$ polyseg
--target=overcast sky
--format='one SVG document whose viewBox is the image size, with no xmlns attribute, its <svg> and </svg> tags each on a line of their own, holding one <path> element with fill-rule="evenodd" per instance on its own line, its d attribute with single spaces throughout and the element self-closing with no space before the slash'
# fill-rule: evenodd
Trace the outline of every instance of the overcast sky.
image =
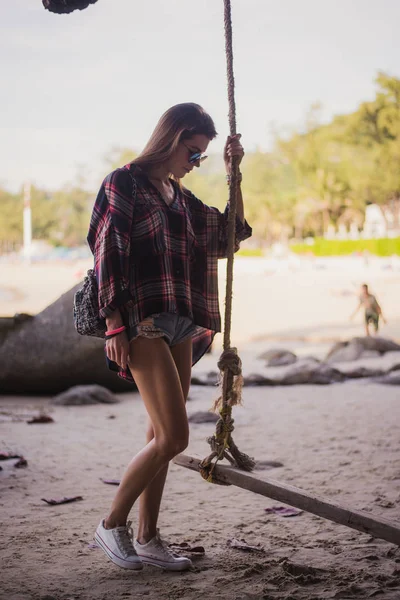
<svg viewBox="0 0 400 600">
<path fill-rule="evenodd" d="M 85 10 L 66 15 L 56 15 L 44 10 L 41 0 L 0 0 L 1 93 L 0 98 L 0 185 L 15 191 L 25 179 L 52 189 L 73 180 L 82 169 L 90 186 L 97 187 L 105 173 L 104 158 L 114 146 L 142 148 L 162 112 L 175 103 L 193 100 L 202 104 L 213 117 L 220 135 L 208 150 L 220 151 L 228 130 L 223 31 L 223 0 L 100 0 Z M 379 69 L 400 77 L 400 0 L 232 0 L 238 121 L 245 149 L 268 148 L 272 123 L 277 129 L 300 126 L 311 103 L 322 102 L 325 121 L 335 114 L 353 111 L 361 101 L 374 98 L 374 79 Z"/>
</svg>

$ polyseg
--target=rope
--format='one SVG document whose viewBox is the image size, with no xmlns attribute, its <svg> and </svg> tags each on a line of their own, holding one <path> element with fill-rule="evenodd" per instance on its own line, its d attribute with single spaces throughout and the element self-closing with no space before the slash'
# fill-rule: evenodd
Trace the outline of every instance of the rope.
<svg viewBox="0 0 400 600">
<path fill-rule="evenodd" d="M 229 190 L 229 206 L 227 254 L 227 268 L 223 351 L 218 364 L 222 378 L 222 393 L 214 405 L 214 410 L 219 409 L 220 417 L 216 425 L 216 433 L 207 440 L 211 448 L 211 454 L 200 463 L 200 472 L 203 478 L 210 482 L 221 484 L 213 473 L 215 467 L 218 461 L 225 458 L 233 465 L 247 471 L 252 471 L 255 465 L 254 460 L 239 450 L 232 438 L 233 427 L 232 409 L 234 405 L 241 404 L 243 380 L 240 358 L 237 353 L 237 349 L 231 347 L 231 328 L 234 254 L 235 250 L 236 220 L 238 164 L 236 157 L 231 160 L 231 174 Z M 236 135 L 235 85 L 233 67 L 232 23 L 231 12 L 231 0 L 224 0 L 225 54 L 226 52 L 230 136 Z"/>
</svg>

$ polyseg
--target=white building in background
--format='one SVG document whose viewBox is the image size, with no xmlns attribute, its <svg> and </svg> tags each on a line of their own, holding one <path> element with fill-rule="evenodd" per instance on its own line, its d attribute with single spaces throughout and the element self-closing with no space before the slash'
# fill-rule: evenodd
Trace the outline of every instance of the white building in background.
<svg viewBox="0 0 400 600">
<path fill-rule="evenodd" d="M 356 240 L 360 238 L 360 233 L 358 227 L 358 225 L 354 222 L 353 221 L 350 225 L 350 227 L 348 237 L 349 239 Z"/>
<path fill-rule="evenodd" d="M 384 212 L 381 207 L 375 204 L 371 204 L 366 206 L 364 226 L 363 225 L 362 236 L 365 239 L 379 238 L 383 238 L 387 237 L 388 233 L 388 228 L 387 223 Z"/>
</svg>

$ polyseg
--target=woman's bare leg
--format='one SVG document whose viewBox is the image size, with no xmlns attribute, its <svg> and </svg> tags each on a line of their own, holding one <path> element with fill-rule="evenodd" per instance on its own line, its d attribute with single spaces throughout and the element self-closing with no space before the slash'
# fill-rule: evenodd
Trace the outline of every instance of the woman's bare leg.
<svg viewBox="0 0 400 600">
<path fill-rule="evenodd" d="M 153 427 L 154 437 L 132 460 L 123 476 L 105 523 L 106 528 L 111 528 L 125 524 L 130 511 L 136 500 L 161 469 L 177 454 L 181 452 L 187 447 L 189 431 L 184 398 L 179 375 L 171 350 L 162 338 L 150 339 L 139 337 L 131 342 L 129 366 L 145 405 Z"/>
<path fill-rule="evenodd" d="M 139 543 L 146 543 L 156 535 L 157 524 L 162 496 L 169 465 L 167 463 L 157 474 L 144 490 L 140 496 L 139 511 L 139 520 L 137 536 Z M 179 374 L 184 400 L 186 401 L 189 391 L 191 375 L 192 353 L 192 339 L 189 337 L 181 343 L 171 348 L 171 353 Z M 150 422 L 148 427 L 146 441 L 150 442 L 154 435 L 152 423 Z"/>
</svg>

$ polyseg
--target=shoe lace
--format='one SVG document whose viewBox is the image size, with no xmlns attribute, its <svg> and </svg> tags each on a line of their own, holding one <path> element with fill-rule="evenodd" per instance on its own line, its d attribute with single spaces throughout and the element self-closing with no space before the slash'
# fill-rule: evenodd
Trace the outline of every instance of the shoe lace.
<svg viewBox="0 0 400 600">
<path fill-rule="evenodd" d="M 157 532 L 155 538 L 155 543 L 154 541 L 155 546 L 161 550 L 164 555 L 170 558 L 175 558 L 178 556 L 165 544 L 167 543 L 163 541 L 160 536 L 159 530 L 157 528 Z"/>
<path fill-rule="evenodd" d="M 133 530 L 131 526 L 132 522 L 128 520 L 126 526 L 117 528 L 116 532 L 117 536 L 118 544 L 121 550 L 125 552 L 128 555 L 135 553 L 133 545 Z"/>
</svg>

